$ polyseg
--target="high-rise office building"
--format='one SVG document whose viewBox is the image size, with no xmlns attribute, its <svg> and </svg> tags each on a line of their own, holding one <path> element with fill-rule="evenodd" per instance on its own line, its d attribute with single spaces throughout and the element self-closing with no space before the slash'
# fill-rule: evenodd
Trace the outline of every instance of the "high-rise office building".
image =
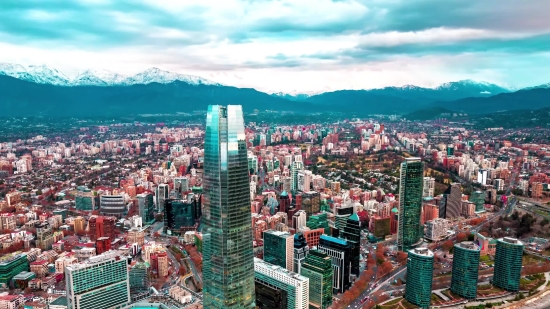
<svg viewBox="0 0 550 309">
<path fill-rule="evenodd" d="M 296 231 L 300 231 L 301 229 L 307 225 L 307 216 L 305 211 L 303 210 L 298 210 L 292 217 L 292 226 Z"/>
<path fill-rule="evenodd" d="M 258 173 L 258 157 L 256 156 L 251 152 L 247 155 L 248 168 L 250 175 L 253 175 Z"/>
<path fill-rule="evenodd" d="M 524 244 L 517 239 L 509 237 L 497 239 L 493 280 L 493 285 L 508 291 L 517 291 L 519 290 Z"/>
<path fill-rule="evenodd" d="M 320 193 L 313 191 L 309 191 L 307 192 L 303 192 L 302 195 L 302 209 L 306 211 L 307 218 L 308 218 L 312 215 L 318 213 L 320 210 Z"/>
<path fill-rule="evenodd" d="M 164 232 L 171 234 L 182 234 L 190 230 L 194 230 L 196 226 L 198 217 L 196 213 L 197 203 L 200 203 L 200 199 L 193 193 L 189 193 L 181 199 L 166 199 L 164 203 L 165 207 L 164 212 Z"/>
<path fill-rule="evenodd" d="M 151 222 L 154 218 L 154 198 L 153 194 L 149 193 L 143 193 L 137 195 L 139 214 L 144 222 Z"/>
<path fill-rule="evenodd" d="M 267 262 L 271 264 L 280 266 L 285 268 L 290 271 L 294 270 L 293 262 L 294 248 L 294 237 L 290 233 L 271 230 L 268 230 L 263 233 L 264 253 L 263 259 Z"/>
<path fill-rule="evenodd" d="M 143 262 L 132 265 L 129 271 L 129 277 L 130 293 L 140 293 L 147 292 L 149 285 L 147 273 L 147 265 Z"/>
<path fill-rule="evenodd" d="M 294 256 L 293 267 L 294 267 L 293 271 L 296 273 L 300 273 L 301 271 L 301 266 L 307 255 L 310 249 L 304 236 L 302 233 L 298 233 L 294 235 Z"/>
<path fill-rule="evenodd" d="M 252 244 L 253 238 L 250 211 L 250 188 L 248 176 L 248 167 L 243 115 L 241 106 L 232 105 L 226 106 L 212 105 L 208 107 L 204 148 L 203 202 L 204 206 L 204 212 L 202 217 L 203 231 L 203 245 L 204 307 L 210 309 L 255 308 L 254 275 L 254 258 Z"/>
<path fill-rule="evenodd" d="M 478 274 L 480 254 L 480 247 L 472 242 L 466 241 L 461 243 L 455 244 L 452 270 L 451 291 L 467 299 L 475 299 L 477 295 L 477 290 Z"/>
<path fill-rule="evenodd" d="M 68 309 L 86 309 L 109 308 L 121 307 L 131 302 L 128 269 L 128 260 L 120 256 L 118 251 L 110 251 L 100 255 L 92 257 L 85 262 L 69 265 L 65 267 L 66 290 L 67 296 Z"/>
<path fill-rule="evenodd" d="M 420 222 L 422 202 L 423 184 L 423 173 L 424 165 L 420 158 L 409 157 L 401 164 L 400 179 L 400 186 L 399 197 L 400 203 L 397 239 L 398 249 L 402 251 L 406 251 L 418 245 L 422 240 L 422 226 Z"/>
<path fill-rule="evenodd" d="M 351 276 L 351 245 L 345 240 L 321 234 L 318 249 L 331 257 L 333 269 L 333 294 L 342 293 L 350 288 L 351 282 L 350 278 Z"/>
<path fill-rule="evenodd" d="M 280 308 L 297 309 L 304 309 L 308 308 L 309 302 L 309 279 L 294 272 L 290 272 L 286 269 L 279 266 L 273 265 L 255 257 L 254 260 L 254 267 L 255 281 L 260 284 L 277 288 L 286 291 L 286 307 Z M 271 306 L 266 305 L 261 298 L 258 298 L 258 306 L 261 308 L 271 308 Z"/>
<path fill-rule="evenodd" d="M 299 161 L 301 162 L 293 161 L 295 162 L 292 162 L 290 170 L 291 174 L 291 190 L 293 194 L 298 190 L 298 172 L 304 169 L 304 167 L 303 162 Z"/>
<path fill-rule="evenodd" d="M 256 298 L 257 308 L 262 309 L 269 309 L 288 308 L 288 293 L 283 289 L 270 284 L 258 281 L 255 281 L 255 294 Z"/>
<path fill-rule="evenodd" d="M 477 190 L 479 191 L 473 191 L 470 197 L 470 201 L 476 205 L 475 207 L 476 207 L 475 211 L 478 212 L 482 212 L 486 209 L 484 209 L 485 196 L 485 192 Z"/>
<path fill-rule="evenodd" d="M 279 211 L 281 212 L 285 212 L 285 213 L 289 210 L 290 206 L 290 197 L 289 197 L 287 192 L 283 190 L 280 195 L 279 198 Z"/>
<path fill-rule="evenodd" d="M 462 203 L 462 198 L 461 183 L 452 183 L 445 191 L 441 200 L 439 210 L 439 218 L 449 219 L 456 218 L 461 215 Z"/>
<path fill-rule="evenodd" d="M 184 193 L 189 191 L 190 190 L 189 183 L 189 178 L 187 177 L 177 177 L 175 178 L 174 179 L 174 188 L 178 195 L 178 198 L 182 198 L 182 197 Z"/>
<path fill-rule="evenodd" d="M 361 275 L 360 274 L 359 264 L 360 258 L 360 251 L 361 229 L 361 225 L 360 220 L 357 214 L 353 214 L 347 219 L 346 224 L 344 228 L 340 233 L 340 237 L 346 239 L 351 246 L 351 273 L 357 276 Z"/>
<path fill-rule="evenodd" d="M 155 192 L 156 206 L 159 211 L 163 211 L 164 209 L 164 201 L 169 198 L 169 194 L 170 190 L 168 184 L 160 184 L 155 188 Z"/>
<path fill-rule="evenodd" d="M 405 299 L 409 302 L 422 308 L 428 308 L 431 300 L 432 286 L 433 272 L 434 254 L 428 248 L 415 248 L 408 251 L 407 270 L 407 281 L 405 293 Z"/>
<path fill-rule="evenodd" d="M 309 308 L 327 309 L 332 303 L 332 295 L 333 271 L 331 257 L 318 250 L 311 250 L 303 263 L 300 274 L 305 277 L 309 278 Z"/>
<path fill-rule="evenodd" d="M 478 172 L 477 178 L 477 182 L 481 184 L 481 185 L 485 185 L 487 184 L 488 174 L 488 170 L 484 169 L 479 169 Z"/>
</svg>

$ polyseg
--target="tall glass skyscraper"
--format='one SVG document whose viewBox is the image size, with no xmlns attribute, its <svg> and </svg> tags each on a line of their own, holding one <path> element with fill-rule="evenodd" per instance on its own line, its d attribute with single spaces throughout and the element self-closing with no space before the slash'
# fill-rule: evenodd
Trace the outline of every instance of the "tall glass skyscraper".
<svg viewBox="0 0 550 309">
<path fill-rule="evenodd" d="M 480 252 L 480 247 L 473 242 L 465 241 L 454 246 L 454 256 L 452 268 L 451 291 L 467 299 L 475 299 L 477 295 L 477 287 Z"/>
<path fill-rule="evenodd" d="M 400 203 L 397 241 L 399 250 L 403 251 L 407 251 L 420 243 L 423 235 L 422 228 L 420 221 L 422 203 L 423 185 L 423 173 L 424 165 L 420 158 L 409 157 L 401 164 L 400 179 L 400 188 L 399 197 Z"/>
<path fill-rule="evenodd" d="M 253 239 L 252 234 L 250 208 L 250 192 L 247 155 L 242 107 L 234 105 L 224 106 L 212 105 L 208 107 L 204 151 L 203 199 L 204 211 L 202 218 L 203 228 L 203 273 L 204 277 L 203 300 L 204 308 L 213 309 L 223 309 L 237 308 L 242 309 L 255 308 L 254 258 L 252 244 Z"/>
<path fill-rule="evenodd" d="M 405 299 L 409 302 L 422 308 L 429 308 L 431 300 L 432 286 L 433 273 L 434 253 L 427 248 L 416 248 L 408 251 L 407 268 L 407 281 L 405 293 Z"/>
<path fill-rule="evenodd" d="M 493 285 L 508 291 L 516 292 L 519 290 L 521 274 L 524 243 L 517 239 L 509 237 L 505 237 L 497 240 L 493 281 Z"/>
</svg>

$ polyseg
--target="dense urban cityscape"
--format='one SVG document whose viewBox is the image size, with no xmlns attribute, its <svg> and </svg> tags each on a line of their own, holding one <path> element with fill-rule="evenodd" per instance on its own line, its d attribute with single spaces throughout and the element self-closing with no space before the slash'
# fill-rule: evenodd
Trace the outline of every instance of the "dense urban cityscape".
<svg viewBox="0 0 550 309">
<path fill-rule="evenodd" d="M 3 0 L 0 5 L 0 309 L 550 309 L 550 1 L 370 0 Z"/>
<path fill-rule="evenodd" d="M 158 308 L 474 308 L 517 304 L 524 307 L 529 299 L 541 299 L 548 305 L 545 289 L 550 281 L 550 234 L 545 227 L 550 223 L 549 157 L 548 134 L 539 138 L 538 143 L 524 142 L 524 133 L 499 128 L 478 131 L 461 123 L 443 119 L 415 123 L 396 116 L 379 116 L 290 125 L 248 121 L 240 106 L 212 106 L 194 122 L 162 123 L 117 123 L 80 126 L 0 143 L 0 213 L 2 252 L 0 265 L 1 307 L 10 308 Z"/>
</svg>

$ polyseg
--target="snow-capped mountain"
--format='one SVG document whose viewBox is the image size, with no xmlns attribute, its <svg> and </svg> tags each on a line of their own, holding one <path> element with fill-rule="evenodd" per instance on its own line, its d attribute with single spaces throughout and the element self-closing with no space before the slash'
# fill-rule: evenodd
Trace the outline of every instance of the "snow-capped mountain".
<svg viewBox="0 0 550 309">
<path fill-rule="evenodd" d="M 323 93 L 322 90 L 321 92 L 303 93 L 290 93 L 278 92 L 270 93 L 271 96 L 279 97 L 293 101 L 302 101 L 307 99 L 312 96 Z"/>
<path fill-rule="evenodd" d="M 55 69 L 50 68 L 44 65 L 36 66 L 34 65 L 24 66 L 17 64 L 0 63 L 0 75 L 5 75 L 26 81 L 44 84 L 49 84 L 61 86 L 125 86 L 139 84 L 159 83 L 164 84 L 179 81 L 187 83 L 191 85 L 208 85 L 221 86 L 221 84 L 208 80 L 198 76 L 179 74 L 161 70 L 157 68 L 151 68 L 132 76 L 128 76 L 105 70 L 87 70 L 78 74 L 72 79 Z"/>
<path fill-rule="evenodd" d="M 188 75 L 179 74 L 161 70 L 157 68 L 152 68 L 137 74 L 124 80 L 123 83 L 128 85 L 137 84 L 147 84 L 155 82 L 158 83 L 170 83 L 174 81 L 182 81 L 194 85 L 213 85 L 220 86 L 221 84 L 208 80 L 198 76 Z"/>
<path fill-rule="evenodd" d="M 471 80 L 461 80 L 461 81 L 445 83 L 433 88 L 426 88 L 408 84 L 401 86 L 393 86 L 356 90 L 341 90 L 312 93 L 289 93 L 279 92 L 271 93 L 271 95 L 294 101 L 308 101 L 320 95 L 331 93 L 350 93 L 354 92 L 366 95 L 377 95 L 398 97 L 410 100 L 410 99 L 439 100 L 453 100 L 468 97 L 485 97 L 501 93 L 511 92 L 512 90 L 487 82 L 478 82 Z"/>
<path fill-rule="evenodd" d="M 512 90 L 491 83 L 482 81 L 464 80 L 458 81 L 445 83 L 435 88 L 435 90 L 446 91 L 468 91 L 479 90 L 479 94 L 484 95 L 488 95 L 509 92 Z"/>
<path fill-rule="evenodd" d="M 44 65 L 30 65 L 26 67 L 18 64 L 4 64 L 0 63 L 0 75 L 6 75 L 23 80 L 43 84 L 48 84 L 65 86 L 70 82 L 68 77 L 55 69 L 51 69 Z"/>
<path fill-rule="evenodd" d="M 78 86 L 91 86 L 89 85 L 99 86 L 122 85 L 123 83 L 128 77 L 120 74 L 105 70 L 87 70 L 77 75 L 71 82 L 71 85 Z"/>
</svg>

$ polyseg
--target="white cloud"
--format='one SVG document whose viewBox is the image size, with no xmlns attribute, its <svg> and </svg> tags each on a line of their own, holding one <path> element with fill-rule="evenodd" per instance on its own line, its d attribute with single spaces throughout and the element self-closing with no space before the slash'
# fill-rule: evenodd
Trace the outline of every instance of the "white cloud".
<svg viewBox="0 0 550 309">
<path fill-rule="evenodd" d="M 438 27 L 440 28 L 432 28 L 419 31 L 400 32 L 394 31 L 380 33 L 376 32 L 367 34 L 361 37 L 360 41 L 362 46 L 369 47 L 387 47 L 411 44 L 437 44 L 486 39 L 511 39 L 531 36 L 533 34 L 525 33 L 506 33 L 481 29 L 459 28 L 454 29 L 452 28 Z"/>
<path fill-rule="evenodd" d="M 25 16 L 29 21 L 38 22 L 47 22 L 59 20 L 65 16 L 65 14 L 61 13 L 55 13 L 42 10 L 33 10 L 35 9 L 27 11 L 25 15 Z"/>
<path fill-rule="evenodd" d="M 25 35 L 13 32 L 0 33 L 0 62 L 11 62 L 25 64 L 46 64 L 67 72 L 88 69 L 107 69 L 123 74 L 134 74 L 153 66 L 184 74 L 198 75 L 221 83 L 244 87 L 253 87 L 267 91 L 309 91 L 372 88 L 394 85 L 415 84 L 421 86 L 435 86 L 443 82 L 469 78 L 509 84 L 547 82 L 550 78 L 550 70 L 542 71 L 549 57 L 536 55 L 528 61 L 520 62 L 528 56 L 517 56 L 511 61 L 505 61 L 511 56 L 504 54 L 450 54 L 415 56 L 385 54 L 384 47 L 393 47 L 405 45 L 428 46 L 444 44 L 467 44 L 472 41 L 517 39 L 543 33 L 517 26 L 519 30 L 484 27 L 479 24 L 447 26 L 427 28 L 417 31 L 393 31 L 378 25 L 391 20 L 394 7 L 401 5 L 397 0 L 343 1 L 317 0 L 146 0 L 139 3 L 148 5 L 134 11 L 117 8 L 118 4 L 128 5 L 128 2 L 79 0 L 89 6 L 89 11 L 77 12 L 72 16 L 39 8 L 25 12 L 26 22 L 35 21 Z M 98 16 L 109 20 L 97 20 L 98 25 L 109 25 L 103 28 L 67 29 L 49 23 L 70 17 L 77 21 L 80 14 L 85 17 Z M 367 55 L 368 60 L 357 59 L 354 63 L 342 64 L 336 55 L 360 47 L 368 53 L 369 47 L 382 49 Z M 43 23 L 45 32 L 53 32 L 50 38 L 32 37 Z M 63 29 L 75 32 L 70 38 L 62 38 Z M 541 73 L 530 76 L 525 74 L 530 69 L 539 69 Z M 304 55 L 327 55 L 327 57 L 309 58 Z M 411 12 L 412 20 L 423 13 Z M 507 24 L 518 23 L 523 20 L 510 20 Z M 529 76 L 524 81 L 516 76 Z"/>
</svg>

